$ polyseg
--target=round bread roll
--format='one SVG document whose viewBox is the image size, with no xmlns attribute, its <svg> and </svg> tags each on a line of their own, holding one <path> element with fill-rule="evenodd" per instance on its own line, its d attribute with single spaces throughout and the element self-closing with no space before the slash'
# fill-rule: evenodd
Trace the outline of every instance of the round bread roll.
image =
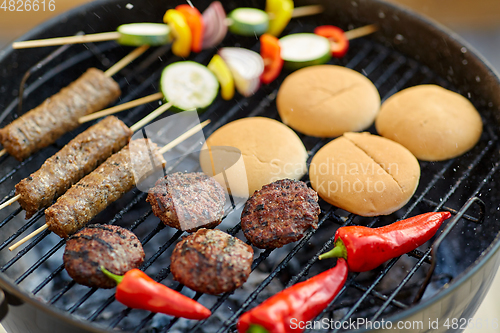
<svg viewBox="0 0 500 333">
<path fill-rule="evenodd" d="M 214 178 L 233 195 L 247 198 L 265 185 L 277 180 L 288 178 L 298 180 L 306 173 L 307 152 L 301 140 L 290 128 L 275 120 L 261 117 L 254 117 L 236 120 L 223 126 L 214 132 L 207 140 L 200 155 L 200 162 L 203 172 Z M 207 144 L 211 149 L 211 154 L 206 153 Z M 221 174 L 224 169 L 225 176 Z M 232 152 L 230 147 L 234 147 Z M 235 159 L 233 155 L 238 155 Z"/>
<path fill-rule="evenodd" d="M 384 103 L 376 120 L 376 128 L 379 134 L 401 144 L 411 151 L 418 159 L 426 161 L 440 161 L 452 158 L 463 154 L 472 148 L 479 141 L 482 131 L 482 120 L 474 106 L 463 96 L 435 85 L 420 85 L 403 90 L 393 95 Z"/>
<path fill-rule="evenodd" d="M 364 216 L 388 215 L 404 206 L 412 196 L 417 188 L 420 176 L 420 169 L 418 161 L 406 148 L 395 142 L 385 138 L 367 133 L 345 133 L 343 136 L 332 141 L 319 150 L 311 162 L 309 172 L 312 188 L 318 192 L 319 196 L 329 203 L 352 213 Z"/>
<path fill-rule="evenodd" d="M 332 65 L 321 65 L 301 69 L 293 73 L 286 78 L 280 88 L 277 97 L 277 107 L 283 123 L 304 134 L 317 137 L 335 137 L 351 131 L 361 131 L 369 127 L 375 119 L 380 109 L 380 97 L 376 88 L 369 79 L 355 71 L 344 67 Z"/>
</svg>

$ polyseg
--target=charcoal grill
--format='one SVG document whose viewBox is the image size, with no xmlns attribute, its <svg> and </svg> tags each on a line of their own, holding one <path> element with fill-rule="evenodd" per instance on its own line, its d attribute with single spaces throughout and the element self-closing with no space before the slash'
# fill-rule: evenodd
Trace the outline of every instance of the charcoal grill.
<svg viewBox="0 0 500 333">
<path fill-rule="evenodd" d="M 498 139 L 500 116 L 500 84 L 497 76 L 471 48 L 450 32 L 403 9 L 375 0 L 338 0 L 334 2 L 322 1 L 326 9 L 322 15 L 291 21 L 284 34 L 310 30 L 321 24 L 334 24 L 347 29 L 377 22 L 381 28 L 377 35 L 353 41 L 348 56 L 330 63 L 348 67 L 363 73 L 377 86 L 383 100 L 401 89 L 419 84 L 434 83 L 458 92 L 470 99 L 481 113 L 485 127 L 480 142 L 468 153 L 452 160 L 436 163 L 421 162 L 422 178 L 416 194 L 404 208 L 387 217 L 362 218 L 321 202 L 322 211 L 318 230 L 310 230 L 301 241 L 276 250 L 257 251 L 249 281 L 234 293 L 212 296 L 193 292 L 173 281 L 169 269 L 169 256 L 174 245 L 184 233 L 166 228 L 152 215 L 144 194 L 136 190 L 124 196 L 96 218 L 95 222 L 118 224 L 134 231 L 144 244 L 147 257 L 142 269 L 157 280 L 198 300 L 214 312 L 210 318 L 199 323 L 126 308 L 114 300 L 113 291 L 91 289 L 77 285 L 65 273 L 62 263 L 64 241 L 45 230 L 17 252 L 10 254 L 6 247 L 44 223 L 42 211 L 27 221 L 17 204 L 0 212 L 0 288 L 5 291 L 6 300 L 0 297 L 0 319 L 9 332 L 102 332 L 113 329 L 137 332 L 174 332 L 181 331 L 232 332 L 239 315 L 281 289 L 334 266 L 334 261 L 317 262 L 318 255 L 332 247 L 335 230 L 344 225 L 380 226 L 406 217 L 433 210 L 448 210 L 454 214 L 453 224 L 449 221 L 431 256 L 430 243 L 371 272 L 350 275 L 342 292 L 317 319 L 332 319 L 342 324 L 329 330 L 336 332 L 350 329 L 344 323 L 362 318 L 374 321 L 423 321 L 423 328 L 408 331 L 428 331 L 428 320 L 471 318 L 487 292 L 499 263 L 499 187 L 500 147 Z M 14 51 L 8 48 L 0 52 L 0 119 L 2 127 L 19 114 L 19 85 L 25 72 L 32 72 L 23 91 L 21 113 L 34 107 L 79 76 L 89 66 L 105 68 L 131 51 L 112 42 L 77 45 L 55 51 L 49 48 Z M 88 33 L 114 30 L 121 23 L 161 20 L 161 14 L 181 1 L 137 1 L 97 1 L 76 9 L 42 25 L 21 39 L 35 39 L 77 33 L 82 30 Z M 279 119 L 274 101 L 280 84 L 288 73 L 283 73 L 277 81 L 262 88 L 251 98 L 237 97 L 230 101 L 216 100 L 200 118 L 213 120 L 205 130 L 206 136 L 227 122 L 246 116 L 263 116 Z M 115 77 L 123 90 L 122 103 L 156 91 L 161 69 L 168 63 L 181 60 L 171 54 L 167 46 L 150 51 Z M 76 131 L 67 134 L 51 146 L 20 163 L 7 156 L 0 158 L 0 196 L 4 202 L 13 196 L 14 185 L 35 170 L 51 155 L 88 126 L 83 126 Z M 258 50 L 256 39 L 228 35 L 221 46 L 240 46 Z M 129 126 L 156 106 L 152 103 L 119 115 Z M 237 211 L 227 217 L 221 228 L 243 239 Z M 196 170 L 196 153 L 187 153 L 173 164 L 175 170 Z M 311 156 L 328 141 L 300 135 Z M 263 0 L 224 4 L 227 11 L 243 6 L 264 8 Z M 216 50 L 207 50 L 190 58 L 205 65 Z M 201 10 L 207 7 L 209 1 L 192 1 Z M 312 1 L 296 1 L 296 5 L 312 4 Z M 465 326 L 461 324 L 449 331 L 461 331 Z M 41 60 L 44 66 L 35 66 Z"/>
</svg>

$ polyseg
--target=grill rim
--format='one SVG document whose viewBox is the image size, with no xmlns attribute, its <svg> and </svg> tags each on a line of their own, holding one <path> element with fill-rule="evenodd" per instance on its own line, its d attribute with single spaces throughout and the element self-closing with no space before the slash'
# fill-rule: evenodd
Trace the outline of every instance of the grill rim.
<svg viewBox="0 0 500 333">
<path fill-rule="evenodd" d="M 397 5 L 380 0 L 356 0 L 357 6 L 364 6 L 368 4 L 377 8 L 383 8 L 406 17 L 400 19 L 408 25 L 415 25 L 423 27 L 437 36 L 445 37 L 447 43 L 452 42 L 451 48 L 467 47 L 467 58 L 474 61 L 476 67 L 481 69 L 481 74 L 488 73 L 497 86 L 498 96 L 489 96 L 496 110 L 494 114 L 500 123 L 500 75 L 482 55 L 459 36 L 448 28 L 401 5 Z M 468 280 L 479 272 L 496 257 L 497 262 L 494 266 L 498 267 L 500 259 L 499 251 L 500 247 L 500 233 L 498 233 L 493 241 L 467 269 L 451 281 L 446 289 L 442 289 L 431 297 L 393 315 L 388 316 L 383 320 L 395 322 L 404 320 L 439 302 L 453 293 Z M 20 299 L 22 303 L 27 303 L 49 315 L 53 316 L 67 324 L 75 326 L 89 332 L 105 333 L 110 331 L 95 323 L 77 317 L 56 307 L 41 301 L 17 286 L 14 281 L 4 274 L 0 274 L 0 290 L 5 291 L 7 298 L 14 296 Z M 103 4 L 121 3 L 121 0 L 98 0 L 72 9 L 44 22 L 17 39 L 16 41 L 31 39 L 47 30 L 52 26 L 79 14 L 83 11 L 89 11 Z M 426 65 L 445 79 L 446 75 L 437 71 L 421 59 L 415 60 L 415 56 L 399 49 L 396 45 L 392 45 L 397 51 L 402 53 L 409 58 Z M 12 47 L 9 43 L 6 48 L 0 50 L 0 63 L 13 52 Z M 383 27 L 379 32 L 380 37 L 375 39 L 383 44 L 388 44 L 389 35 L 381 36 L 384 31 Z M 486 86 L 489 82 L 478 82 L 480 87 Z M 354 332 L 364 332 L 370 330 L 354 330 Z M 492 277 L 488 284 L 487 290 L 492 283 Z M 487 106 L 484 112 L 491 112 Z M 462 74 L 455 77 L 465 78 Z M 314 1 L 304 0 L 308 4 Z M 482 294 L 481 301 L 486 296 Z M 395 26 L 389 22 L 390 27 Z M 493 93 L 490 88 L 489 94 Z"/>
</svg>

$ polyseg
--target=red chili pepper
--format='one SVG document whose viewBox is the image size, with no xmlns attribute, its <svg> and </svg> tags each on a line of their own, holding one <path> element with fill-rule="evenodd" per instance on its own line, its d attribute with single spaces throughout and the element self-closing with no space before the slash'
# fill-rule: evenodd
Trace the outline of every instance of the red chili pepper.
<svg viewBox="0 0 500 333">
<path fill-rule="evenodd" d="M 196 8 L 192 7 L 188 4 L 180 4 L 175 9 L 179 11 L 184 17 L 191 31 L 192 35 L 192 45 L 191 47 L 192 51 L 199 53 L 202 49 L 202 45 L 204 30 L 204 25 L 203 18 L 200 12 Z"/>
<path fill-rule="evenodd" d="M 343 30 L 335 26 L 327 25 L 322 26 L 315 27 L 314 33 L 329 39 L 331 46 L 331 52 L 333 57 L 340 58 L 344 56 L 347 52 L 349 47 L 349 41 L 346 37 Z"/>
<path fill-rule="evenodd" d="M 280 292 L 268 299 L 258 306 L 243 314 L 238 321 L 238 331 L 241 333 L 277 333 L 300 332 L 304 331 L 298 327 L 299 322 L 304 322 L 312 320 L 321 313 L 337 295 L 342 288 L 347 278 L 348 271 L 346 261 L 338 258 L 336 266 L 303 282 L 299 283 Z"/>
<path fill-rule="evenodd" d="M 131 308 L 142 309 L 154 312 L 162 313 L 173 316 L 199 320 L 207 318 L 211 315 L 211 311 L 196 301 L 173 290 L 160 283 L 156 282 L 139 269 L 132 269 L 122 276 L 116 275 L 108 271 L 104 267 L 100 267 L 104 274 L 117 282 L 117 288 L 115 298 L 121 303 Z"/>
<path fill-rule="evenodd" d="M 281 49 L 278 38 L 275 37 L 269 34 L 263 34 L 260 38 L 260 53 L 263 59 L 265 67 L 262 75 L 261 76 L 261 82 L 265 84 L 269 84 L 277 78 L 281 72 L 283 65 L 284 61 L 281 57 Z"/>
<path fill-rule="evenodd" d="M 334 249 L 320 256 L 319 260 L 333 257 L 346 259 L 350 270 L 354 272 L 361 272 L 368 271 L 377 267 L 383 263 L 391 259 L 412 251 L 427 242 L 437 231 L 443 222 L 452 215 L 448 212 L 438 212 L 436 213 L 426 213 L 385 226 L 377 228 L 371 228 L 360 226 L 349 226 L 339 228 L 336 232 Z"/>
</svg>

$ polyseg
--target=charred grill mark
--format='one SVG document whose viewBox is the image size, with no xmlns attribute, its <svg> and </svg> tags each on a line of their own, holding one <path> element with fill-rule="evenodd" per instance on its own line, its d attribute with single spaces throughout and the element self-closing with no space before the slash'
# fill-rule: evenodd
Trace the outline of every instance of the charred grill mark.
<svg viewBox="0 0 500 333">
<path fill-rule="evenodd" d="M 90 229 L 98 229 L 108 231 L 112 233 L 115 231 L 111 228 L 101 224 L 91 224 L 93 225 L 89 225 L 85 228 Z"/>
<path fill-rule="evenodd" d="M 114 251 L 114 247 L 111 244 L 100 238 L 96 235 L 75 235 L 69 238 L 71 240 L 75 240 L 83 238 L 83 239 L 91 241 L 96 241 L 101 244 L 108 248 L 109 250 Z"/>
<path fill-rule="evenodd" d="M 81 251 L 78 251 L 66 250 L 64 256 L 69 258 L 66 260 L 82 259 L 90 264 L 92 264 L 92 262 L 88 261 L 89 257 L 89 251 L 85 250 Z"/>
</svg>

